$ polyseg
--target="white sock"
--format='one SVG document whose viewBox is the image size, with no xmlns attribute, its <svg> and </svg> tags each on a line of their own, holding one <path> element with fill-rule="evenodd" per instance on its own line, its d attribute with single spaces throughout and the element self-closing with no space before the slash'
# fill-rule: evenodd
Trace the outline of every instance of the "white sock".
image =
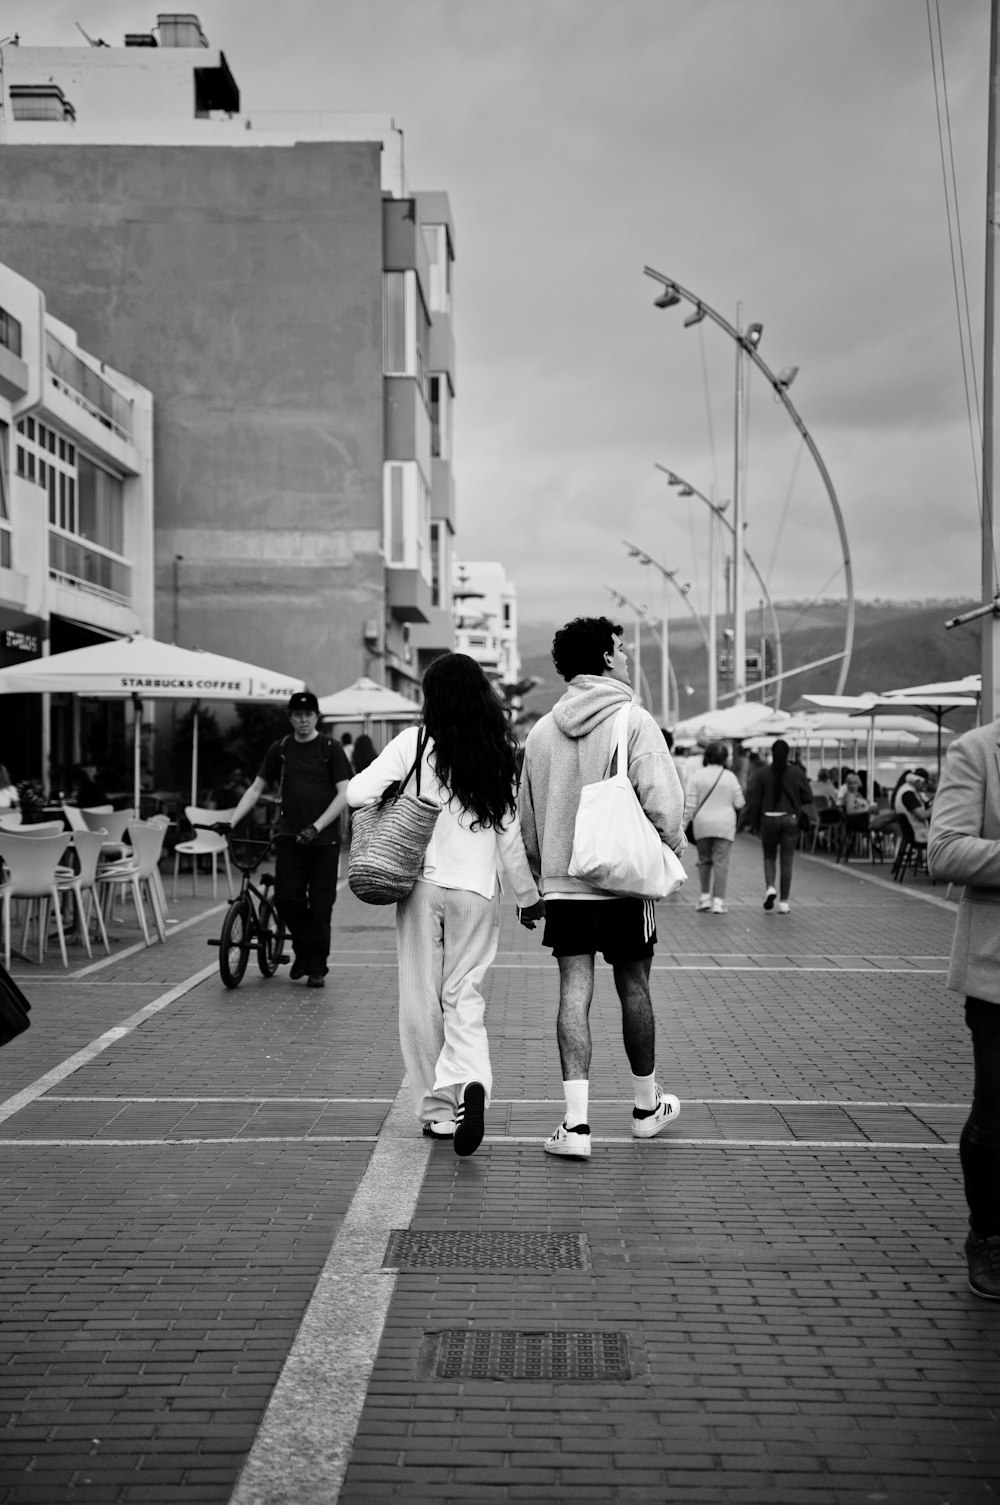
<svg viewBox="0 0 1000 1505">
<path fill-rule="evenodd" d="M 634 1091 L 635 1106 L 644 1111 L 656 1109 L 655 1073 L 648 1076 L 632 1076 Z"/>
<path fill-rule="evenodd" d="M 563 1081 L 566 1105 L 565 1124 L 571 1130 L 579 1125 L 588 1123 L 589 1080 L 585 1078 L 571 1081 Z"/>
</svg>

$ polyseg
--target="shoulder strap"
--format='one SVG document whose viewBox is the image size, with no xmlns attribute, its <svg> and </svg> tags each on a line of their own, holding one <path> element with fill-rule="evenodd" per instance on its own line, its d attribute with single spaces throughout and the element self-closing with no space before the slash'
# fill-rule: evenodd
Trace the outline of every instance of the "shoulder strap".
<svg viewBox="0 0 1000 1505">
<path fill-rule="evenodd" d="M 692 820 L 714 791 L 721 780 L 722 774 L 727 770 L 721 768 L 712 786 L 707 792 L 699 801 L 692 815 Z"/>
<path fill-rule="evenodd" d="M 416 796 L 420 797 L 420 786 L 421 770 L 423 754 L 427 744 L 428 738 L 426 727 L 422 726 L 419 730 L 414 761 L 399 786 L 398 794 L 401 794 L 410 778 L 415 773 L 416 775 Z"/>
<path fill-rule="evenodd" d="M 617 759 L 615 777 L 627 777 L 628 757 L 627 737 L 628 733 L 628 720 L 633 702 L 628 702 L 617 712 L 612 732 L 607 768 L 605 777 L 610 777 L 612 764 Z"/>
</svg>

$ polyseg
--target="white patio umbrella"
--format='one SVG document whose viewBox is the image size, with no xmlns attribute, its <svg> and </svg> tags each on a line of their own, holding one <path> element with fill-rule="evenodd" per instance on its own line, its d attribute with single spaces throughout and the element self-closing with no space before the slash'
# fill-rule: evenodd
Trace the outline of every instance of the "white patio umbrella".
<svg viewBox="0 0 1000 1505">
<path fill-rule="evenodd" d="M 361 677 L 346 688 L 319 698 L 320 716 L 340 722 L 362 721 L 367 733 L 374 721 L 403 721 L 419 719 L 422 710 L 419 704 L 367 677 Z"/>
<path fill-rule="evenodd" d="M 948 713 L 957 709 L 976 709 L 978 702 L 977 695 L 942 694 L 928 690 L 920 691 L 910 691 L 888 692 L 865 708 L 853 714 L 873 717 L 881 713 L 907 712 L 912 713 L 923 712 L 934 718 L 933 725 L 937 733 L 937 772 L 940 779 L 942 757 L 943 719 Z"/>
<path fill-rule="evenodd" d="M 303 687 L 305 681 L 248 663 L 212 653 L 181 648 L 139 634 L 37 659 L 0 671 L 0 694 L 69 692 L 83 697 L 132 699 L 135 709 L 134 738 L 134 805 L 139 809 L 142 699 L 194 701 L 195 707 L 192 771 L 192 803 L 197 803 L 197 703 L 203 700 L 281 702 Z"/>
<path fill-rule="evenodd" d="M 780 736 L 782 727 L 791 719 L 789 713 L 776 710 L 756 702 L 746 702 L 701 714 L 677 723 L 673 729 L 674 739 L 679 742 L 724 740 L 729 738 L 742 741 L 744 737 L 773 731 L 774 736 Z"/>
</svg>

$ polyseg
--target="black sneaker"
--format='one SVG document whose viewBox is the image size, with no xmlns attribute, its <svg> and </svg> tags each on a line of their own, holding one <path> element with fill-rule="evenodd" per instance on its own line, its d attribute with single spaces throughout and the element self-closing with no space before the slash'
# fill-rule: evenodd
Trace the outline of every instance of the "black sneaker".
<svg viewBox="0 0 1000 1505">
<path fill-rule="evenodd" d="M 306 975 L 306 969 L 296 958 L 291 965 L 289 974 L 290 980 L 299 980 Z"/>
<path fill-rule="evenodd" d="M 454 1149 L 456 1154 L 463 1157 L 472 1155 L 482 1142 L 485 1126 L 485 1089 L 481 1083 L 475 1081 L 467 1084 L 462 1103 L 456 1111 L 456 1124 L 453 1140 Z"/>
<path fill-rule="evenodd" d="M 965 1251 L 968 1263 L 968 1281 L 970 1289 L 979 1297 L 989 1300 L 1000 1301 L 1000 1235 L 988 1237 L 979 1237 L 970 1232 L 965 1242 Z"/>
<path fill-rule="evenodd" d="M 326 985 L 326 975 L 318 974 L 316 975 L 310 975 L 307 980 L 307 986 L 310 988 L 324 988 Z"/>
</svg>

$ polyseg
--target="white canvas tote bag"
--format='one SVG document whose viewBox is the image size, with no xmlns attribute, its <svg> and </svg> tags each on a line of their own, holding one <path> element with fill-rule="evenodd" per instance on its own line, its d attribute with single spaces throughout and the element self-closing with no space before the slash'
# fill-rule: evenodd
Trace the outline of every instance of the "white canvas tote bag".
<svg viewBox="0 0 1000 1505">
<path fill-rule="evenodd" d="M 672 849 L 665 845 L 645 814 L 627 775 L 627 730 L 630 705 L 625 705 L 616 717 L 607 772 L 603 781 L 583 786 L 576 818 L 568 875 L 618 895 L 662 900 L 677 890 L 688 877 L 685 868 Z M 617 749 L 616 773 L 610 777 L 611 762 Z"/>
</svg>

